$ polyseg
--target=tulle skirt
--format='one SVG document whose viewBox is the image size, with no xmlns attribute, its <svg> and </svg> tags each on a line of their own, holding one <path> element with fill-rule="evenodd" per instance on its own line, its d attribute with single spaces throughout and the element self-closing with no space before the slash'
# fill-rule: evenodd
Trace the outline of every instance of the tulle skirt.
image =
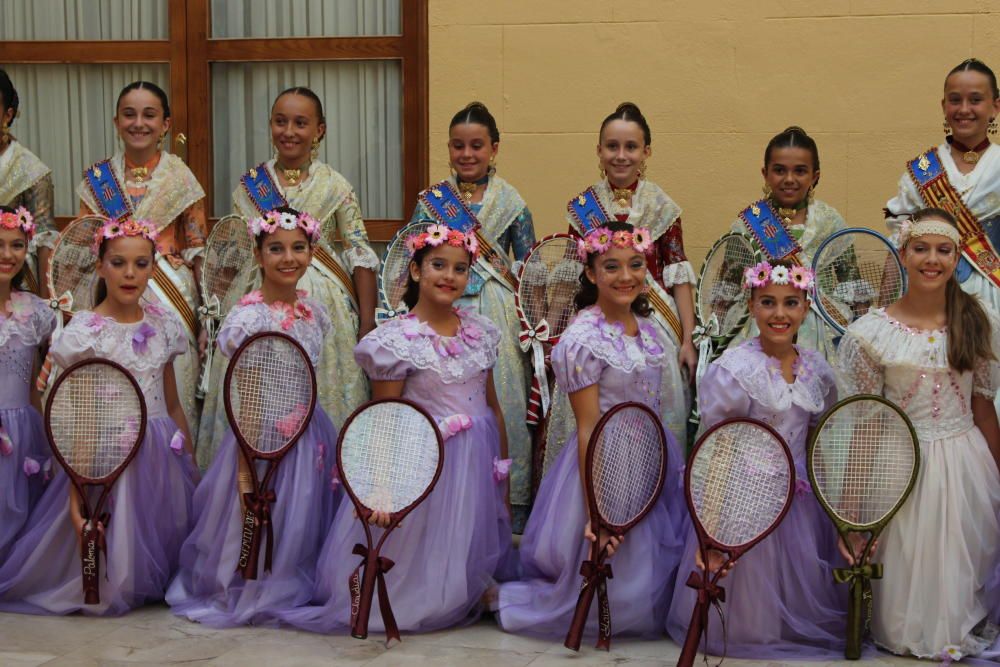
<svg viewBox="0 0 1000 667">
<path fill-rule="evenodd" d="M 709 613 L 708 648 L 710 654 L 769 660 L 819 659 L 842 659 L 845 646 L 846 616 L 848 588 L 833 581 L 833 568 L 845 566 L 838 551 L 836 530 L 810 490 L 803 483 L 805 473 L 801 468 L 798 474 L 800 484 L 788 513 L 774 532 L 743 555 L 729 575 L 719 581 L 725 592 L 726 601 L 721 604 L 725 619 L 727 640 L 724 646 L 722 625 L 714 609 Z M 699 544 L 692 529 L 689 533 L 675 588 L 667 625 L 668 632 L 677 643 L 684 644 L 698 592 L 686 585 L 691 572 L 697 570 L 694 557 Z"/>
<path fill-rule="evenodd" d="M 306 432 L 281 461 L 271 487 L 276 492 L 271 511 L 274 539 L 273 563 L 270 573 L 264 573 L 264 534 L 259 561 L 258 580 L 245 580 L 236 570 L 242 539 L 243 518 L 236 480 L 238 458 L 242 455 L 231 431 L 226 435 L 215 459 L 195 494 L 196 526 L 182 546 L 179 571 L 165 596 L 174 613 L 214 627 L 227 627 L 247 624 L 276 625 L 276 612 L 308 603 L 312 595 L 317 557 L 339 495 L 333 492 L 331 474 L 336 464 L 337 431 L 322 409 L 317 409 Z M 258 465 L 258 473 L 263 474 L 264 465 Z"/>
<path fill-rule="evenodd" d="M 497 423 L 491 415 L 472 417 L 472 427 L 446 440 L 442 473 L 433 491 L 416 507 L 388 537 L 380 555 L 395 562 L 385 577 L 391 606 L 400 631 L 425 632 L 475 621 L 481 612 L 480 598 L 500 579 L 512 576 L 514 566 L 509 515 L 505 503 L 504 484 L 496 483 L 492 474 L 494 458 L 500 453 Z M 354 505 L 346 499 L 339 506 L 320 555 L 313 606 L 296 608 L 280 615 L 282 622 L 314 632 L 348 631 L 350 623 L 349 579 L 362 560 L 351 552 L 356 544 L 365 544 L 364 529 L 355 516 Z M 368 627 L 371 632 L 385 631 L 376 595 Z M 383 531 L 373 527 L 373 543 L 377 543 Z"/>
<path fill-rule="evenodd" d="M 590 559 L 591 543 L 582 536 L 587 516 L 579 472 L 576 436 L 574 431 L 543 481 L 520 546 L 521 580 L 500 585 L 498 622 L 505 631 L 548 637 L 563 637 L 569 628 L 583 580 L 580 574 L 581 562 Z M 662 634 L 686 527 L 681 470 L 683 459 L 672 437 L 668 435 L 668 468 L 665 484 L 659 500 L 647 516 L 626 534 L 622 546 L 609 560 L 614 576 L 607 584 L 613 634 L 654 637 Z M 595 599 L 585 631 L 587 636 L 596 636 L 598 606 Z"/>
<path fill-rule="evenodd" d="M 170 449 L 169 443 L 177 428 L 171 419 L 164 417 L 149 419 L 144 440 L 138 452 L 112 488 L 110 501 L 106 507 L 111 516 L 106 528 L 107 554 L 101 558 L 99 583 L 100 605 L 84 605 L 79 539 L 69 515 L 70 478 L 58 465 L 55 476 L 33 512 L 0 571 L 0 611 L 59 615 L 80 611 L 89 615 L 116 616 L 149 602 L 163 599 L 168 584 L 177 567 L 179 550 L 191 526 L 191 507 L 196 469 L 190 455 Z"/>
<path fill-rule="evenodd" d="M 31 511 L 41 497 L 46 481 L 52 473 L 52 466 L 58 467 L 54 460 L 50 460 L 51 454 L 41 415 L 31 405 L 17 408 L 0 409 L 0 421 L 10 438 L 13 449 L 9 455 L 0 454 L 0 563 L 3 563 L 18 534 L 24 526 Z"/>
</svg>

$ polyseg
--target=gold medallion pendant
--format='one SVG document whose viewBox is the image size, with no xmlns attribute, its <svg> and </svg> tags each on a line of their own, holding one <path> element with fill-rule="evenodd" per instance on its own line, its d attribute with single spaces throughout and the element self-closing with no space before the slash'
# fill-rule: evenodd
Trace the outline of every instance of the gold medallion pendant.
<svg viewBox="0 0 1000 667">
<path fill-rule="evenodd" d="M 132 168 L 131 167 L 130 172 L 132 177 L 135 183 L 142 184 L 148 176 L 149 171 L 147 167 L 143 166 Z"/>
<path fill-rule="evenodd" d="M 458 181 L 458 187 L 461 195 L 466 203 L 470 203 L 475 192 L 478 186 L 477 182 L 468 182 Z"/>
<path fill-rule="evenodd" d="M 282 171 L 285 178 L 291 186 L 298 185 L 301 177 L 301 169 L 295 168 L 297 169 L 283 169 Z"/>
<path fill-rule="evenodd" d="M 627 187 L 625 188 L 612 188 L 613 193 L 613 197 L 617 206 L 621 208 L 626 208 L 630 206 L 632 195 L 632 189 Z"/>
</svg>

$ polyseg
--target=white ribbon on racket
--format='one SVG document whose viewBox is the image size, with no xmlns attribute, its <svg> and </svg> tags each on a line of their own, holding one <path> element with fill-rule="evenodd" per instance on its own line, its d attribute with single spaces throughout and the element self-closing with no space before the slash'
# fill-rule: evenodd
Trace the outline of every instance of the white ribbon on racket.
<svg viewBox="0 0 1000 667">
<path fill-rule="evenodd" d="M 207 338 L 204 363 L 196 390 L 196 398 L 205 398 L 209 389 L 211 370 L 214 357 L 214 349 L 217 336 L 217 324 L 221 314 L 221 304 L 217 295 L 212 295 L 198 310 Z"/>
<path fill-rule="evenodd" d="M 535 327 L 519 333 L 519 340 L 522 351 L 527 352 L 531 349 L 533 360 L 533 367 L 534 375 L 538 383 L 542 410 L 540 416 L 544 417 L 548 412 L 551 401 L 549 391 L 547 377 L 545 371 L 545 357 L 542 343 L 549 340 L 550 325 L 543 317 Z"/>
<path fill-rule="evenodd" d="M 720 326 L 716 314 L 713 312 L 704 326 L 700 325 L 696 326 L 693 332 L 693 340 L 698 349 L 698 361 L 696 369 L 695 380 L 696 390 L 700 383 L 702 378 L 712 360 L 713 346 L 713 336 L 720 336 Z"/>
<path fill-rule="evenodd" d="M 380 325 L 387 321 L 396 317 L 408 313 L 408 308 L 404 305 L 402 305 L 397 309 L 377 307 L 375 311 L 376 315 L 376 324 Z"/>
<path fill-rule="evenodd" d="M 65 291 L 57 298 L 50 298 L 49 305 L 56 313 L 56 329 L 52 336 L 51 344 L 55 342 L 57 336 L 64 328 L 64 318 L 63 313 L 69 313 L 72 317 L 73 305 L 73 297 L 71 291 Z M 38 377 L 35 382 L 37 390 L 41 393 L 46 392 L 52 381 L 56 367 L 50 350 L 44 358 Z"/>
</svg>

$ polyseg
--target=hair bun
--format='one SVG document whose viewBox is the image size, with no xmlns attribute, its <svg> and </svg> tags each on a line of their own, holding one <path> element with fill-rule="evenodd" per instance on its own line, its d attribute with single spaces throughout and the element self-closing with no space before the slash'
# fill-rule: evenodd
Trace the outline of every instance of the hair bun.
<svg viewBox="0 0 1000 667">
<path fill-rule="evenodd" d="M 466 105 L 463 111 L 467 111 L 473 109 L 480 109 L 488 112 L 487 106 L 483 103 L 479 101 L 472 101 Z"/>
<path fill-rule="evenodd" d="M 632 112 L 642 116 L 640 109 L 634 102 L 626 101 L 619 104 L 615 109 L 615 113 L 628 112 Z"/>
<path fill-rule="evenodd" d="M 800 134 L 804 136 L 809 136 L 807 132 L 801 127 L 796 125 L 792 125 L 787 127 L 782 133 L 795 133 Z"/>
</svg>

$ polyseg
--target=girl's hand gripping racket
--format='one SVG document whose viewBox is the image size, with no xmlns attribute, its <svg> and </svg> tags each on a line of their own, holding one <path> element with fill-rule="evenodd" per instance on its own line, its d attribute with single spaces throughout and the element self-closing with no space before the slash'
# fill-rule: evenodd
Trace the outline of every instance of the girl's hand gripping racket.
<svg viewBox="0 0 1000 667">
<path fill-rule="evenodd" d="M 248 467 L 252 483 L 252 491 L 244 495 L 245 507 L 241 547 L 237 568 L 247 580 L 257 579 L 261 532 L 266 535 L 265 572 L 270 571 L 272 559 L 274 538 L 270 507 L 277 499 L 270 485 L 280 462 L 308 427 L 316 401 L 316 380 L 310 359 L 297 341 L 284 334 L 266 332 L 250 336 L 235 352 L 228 367 L 224 384 L 224 401 L 229 422 Z M 260 478 L 256 463 L 264 462 L 264 475 Z"/>
<path fill-rule="evenodd" d="M 339 434 L 338 461 L 342 483 L 352 501 L 364 529 L 367 545 L 356 544 L 353 553 L 362 557 L 362 561 L 350 578 L 352 636 L 366 639 L 374 589 L 377 582 L 380 609 L 388 641 L 399 640 L 399 633 L 391 608 L 384 576 L 395 563 L 378 555 L 389 534 L 433 489 L 441 472 L 444 457 L 442 437 L 431 417 L 418 405 L 403 399 L 382 399 L 365 403 L 348 418 Z M 376 545 L 373 540 L 370 520 L 375 512 L 387 514 L 390 520 Z"/>
<path fill-rule="evenodd" d="M 217 220 L 206 241 L 201 279 L 201 305 L 198 312 L 207 337 L 202 371 L 196 392 L 197 398 L 203 398 L 208 392 L 215 345 L 219 324 L 226 316 L 232 307 L 248 288 L 255 265 L 253 254 L 254 241 L 248 230 L 246 220 L 240 216 L 232 215 Z"/>
<path fill-rule="evenodd" d="M 794 463 L 786 443 L 769 425 L 752 419 L 736 419 L 720 422 L 704 433 L 693 448 L 685 473 L 686 498 L 698 540 L 703 569 L 692 571 L 686 584 L 699 592 L 678 667 L 690 667 L 694 662 L 701 636 L 706 632 L 710 607 L 724 600 L 724 589 L 718 585 L 719 580 L 736 560 L 775 529 L 790 508 L 795 481 Z M 722 558 L 710 559 L 709 551 L 722 554 Z M 714 570 L 709 564 L 721 563 Z"/>
<path fill-rule="evenodd" d="M 835 525 L 853 560 L 848 567 L 833 570 L 837 583 L 850 583 L 845 657 L 852 660 L 860 658 L 862 641 L 869 625 L 873 603 L 870 579 L 882 577 L 882 563 L 870 563 L 878 536 L 910 495 L 919 470 L 920 460 L 918 438 L 907 416 L 894 404 L 879 396 L 861 394 L 840 401 L 822 416 L 810 439 L 808 454 L 808 473 L 816 497 Z"/>
<path fill-rule="evenodd" d="M 144 436 L 147 416 L 145 402 L 138 384 L 128 371 L 113 362 L 92 358 L 70 366 L 57 380 L 46 404 L 45 423 L 53 453 L 68 475 L 80 499 L 80 511 L 85 523 L 80 536 L 84 601 L 88 605 L 99 604 L 99 561 L 101 551 L 107 552 L 105 534 L 111 516 L 106 506 L 112 486 L 136 454 Z"/>
<path fill-rule="evenodd" d="M 515 295 L 515 304 L 521 327 L 519 337 L 521 349 L 531 353 L 534 372 L 528 399 L 527 424 L 537 426 L 547 415 L 550 405 L 549 385 L 546 368 L 546 345 L 554 345 L 562 334 L 576 310 L 574 299 L 580 285 L 579 278 L 584 266 L 577 256 L 577 237 L 567 234 L 554 234 L 544 238 L 532 247 L 519 270 Z"/>
<path fill-rule="evenodd" d="M 657 502 L 664 483 L 667 459 L 666 438 L 659 416 L 644 404 L 625 402 L 615 406 L 602 417 L 595 428 L 589 441 L 585 465 L 586 490 L 591 529 L 598 538 L 593 542 L 590 559 L 582 563 L 580 572 L 585 579 L 565 641 L 565 647 L 578 651 L 595 592 L 598 598 L 599 634 L 596 648 L 608 650 L 610 646 L 611 623 L 606 580 L 612 577 L 611 566 L 606 561 L 607 549 L 601 538 L 602 532 L 620 538 L 644 518 Z"/>
</svg>

